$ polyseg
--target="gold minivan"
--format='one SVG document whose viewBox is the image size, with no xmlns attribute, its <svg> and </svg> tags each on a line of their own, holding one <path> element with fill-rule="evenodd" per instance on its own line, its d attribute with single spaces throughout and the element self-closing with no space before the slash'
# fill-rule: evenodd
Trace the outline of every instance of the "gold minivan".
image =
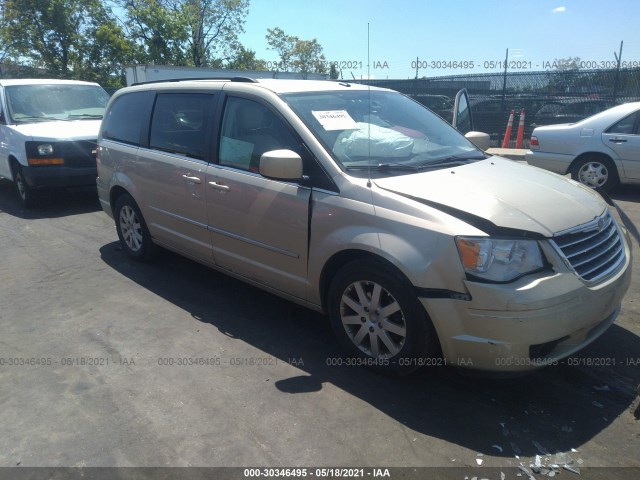
<svg viewBox="0 0 640 480">
<path fill-rule="evenodd" d="M 365 365 L 387 374 L 403 374 L 425 365 L 455 365 L 487 371 L 526 371 L 557 362 L 592 342 L 614 322 L 631 279 L 630 234 L 616 222 L 602 198 L 595 192 L 567 178 L 495 156 L 489 156 L 430 110 L 397 92 L 348 83 L 237 78 L 225 80 L 190 80 L 144 84 L 121 89 L 111 98 L 100 130 L 98 154 L 98 191 L 103 210 L 114 218 L 123 249 L 132 259 L 149 260 L 159 245 L 261 288 L 328 315 L 349 364 Z"/>
</svg>

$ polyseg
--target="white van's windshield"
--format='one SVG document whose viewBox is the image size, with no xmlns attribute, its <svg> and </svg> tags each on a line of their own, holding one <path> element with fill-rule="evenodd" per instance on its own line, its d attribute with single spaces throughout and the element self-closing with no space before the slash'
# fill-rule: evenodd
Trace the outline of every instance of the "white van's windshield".
<svg viewBox="0 0 640 480">
<path fill-rule="evenodd" d="M 93 85 L 51 84 L 42 85 L 19 85 L 7 86 L 5 90 L 9 117 L 12 123 L 18 124 L 58 120 L 66 120 L 101 119 L 110 96 L 101 87 Z"/>
<path fill-rule="evenodd" d="M 486 158 L 484 154 L 445 121 L 418 103 L 396 92 L 359 90 L 350 92 L 336 91 L 282 94 L 282 97 L 324 145 L 341 167 L 352 173 L 357 171 L 374 169 L 379 172 L 408 172 Z"/>
</svg>

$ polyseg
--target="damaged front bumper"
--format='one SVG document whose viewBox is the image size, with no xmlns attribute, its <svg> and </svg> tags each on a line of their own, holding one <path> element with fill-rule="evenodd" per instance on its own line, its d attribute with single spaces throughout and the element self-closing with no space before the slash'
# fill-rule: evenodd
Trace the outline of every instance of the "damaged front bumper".
<svg viewBox="0 0 640 480">
<path fill-rule="evenodd" d="M 625 260 L 616 273 L 601 283 L 590 285 L 568 269 L 557 268 L 555 272 L 528 276 L 510 284 L 493 284 L 465 281 L 470 300 L 443 298 L 420 298 L 437 331 L 444 357 L 448 364 L 480 370 L 500 372 L 526 372 L 555 363 L 585 347 L 605 332 L 618 316 L 622 300 L 631 283 L 631 254 L 627 235 Z"/>
</svg>

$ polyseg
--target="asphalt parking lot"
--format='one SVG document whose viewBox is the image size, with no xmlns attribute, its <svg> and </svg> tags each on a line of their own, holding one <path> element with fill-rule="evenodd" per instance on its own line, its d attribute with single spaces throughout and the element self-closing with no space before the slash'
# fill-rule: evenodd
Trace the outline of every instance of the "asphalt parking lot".
<svg viewBox="0 0 640 480">
<path fill-rule="evenodd" d="M 21 210 L 9 183 L 0 182 L 0 247 L 2 254 L 2 281 L 0 285 L 0 467 L 254 466 L 468 467 L 482 477 L 483 470 L 511 468 L 512 477 L 521 462 L 527 466 L 539 455 L 544 463 L 565 463 L 581 470 L 583 478 L 625 478 L 638 470 L 611 471 L 589 467 L 640 467 L 640 412 L 638 390 L 640 383 L 640 259 L 635 246 L 633 282 L 615 326 L 571 361 L 522 378 L 494 379 L 465 375 L 451 368 L 432 368 L 402 379 L 385 378 L 358 367 L 333 365 L 340 356 L 327 321 L 323 317 L 168 252 L 149 265 L 131 262 L 119 248 L 114 223 L 101 210 L 93 190 L 52 195 L 41 210 Z M 614 196 L 632 219 L 640 226 L 640 188 L 623 188 Z M 464 478 L 466 470 L 453 469 L 457 478 Z M 573 478 L 574 473 L 564 470 L 561 477 Z"/>
</svg>

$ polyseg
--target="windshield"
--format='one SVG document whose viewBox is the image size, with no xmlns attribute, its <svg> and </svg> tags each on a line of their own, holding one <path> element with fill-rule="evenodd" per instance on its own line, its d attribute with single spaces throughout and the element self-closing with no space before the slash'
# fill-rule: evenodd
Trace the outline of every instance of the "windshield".
<svg viewBox="0 0 640 480">
<path fill-rule="evenodd" d="M 385 175 L 400 174 L 422 169 L 437 168 L 453 163 L 486 158 L 484 154 L 452 127 L 435 114 L 418 103 L 396 92 L 356 90 L 286 94 L 281 96 L 320 140 L 342 168 L 357 175 L 361 169 L 365 175 L 372 169 Z"/>
<path fill-rule="evenodd" d="M 6 87 L 6 96 L 9 115 L 13 123 L 28 123 L 57 120 L 68 120 L 101 119 L 103 115 L 109 96 L 101 87 L 93 85 L 51 84 L 47 85 L 16 85 Z"/>
</svg>

